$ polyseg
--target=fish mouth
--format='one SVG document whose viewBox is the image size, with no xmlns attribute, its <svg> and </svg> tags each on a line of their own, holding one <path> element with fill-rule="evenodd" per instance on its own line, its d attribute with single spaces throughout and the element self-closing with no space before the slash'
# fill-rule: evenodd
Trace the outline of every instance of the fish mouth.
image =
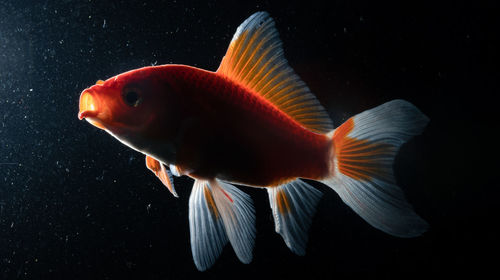
<svg viewBox="0 0 500 280">
<path fill-rule="evenodd" d="M 80 98 L 78 118 L 81 120 L 85 118 L 88 122 L 97 127 L 102 129 L 106 129 L 105 128 L 101 120 L 98 118 L 99 114 L 99 103 L 97 99 L 90 91 L 86 90 L 82 92 Z"/>
</svg>

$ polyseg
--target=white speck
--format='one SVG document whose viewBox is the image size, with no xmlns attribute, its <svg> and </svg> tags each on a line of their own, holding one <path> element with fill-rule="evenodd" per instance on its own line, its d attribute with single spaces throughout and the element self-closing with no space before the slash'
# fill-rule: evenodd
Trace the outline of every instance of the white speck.
<svg viewBox="0 0 500 280">
<path fill-rule="evenodd" d="M 106 19 L 104 19 L 103 23 L 102 28 L 106 28 Z"/>
<path fill-rule="evenodd" d="M 30 88 L 29 91 L 32 92 L 33 90 L 33 88 Z"/>
<path fill-rule="evenodd" d="M 70 170 L 67 168 L 65 168 L 65 170 L 68 174 Z"/>
<path fill-rule="evenodd" d="M 14 226 L 14 222 L 11 222 L 10 228 L 13 228 Z"/>
</svg>

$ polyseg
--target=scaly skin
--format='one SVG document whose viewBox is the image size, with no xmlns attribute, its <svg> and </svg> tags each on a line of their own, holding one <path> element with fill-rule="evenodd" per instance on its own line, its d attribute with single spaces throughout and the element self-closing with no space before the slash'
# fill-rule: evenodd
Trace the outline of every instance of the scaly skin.
<svg viewBox="0 0 500 280">
<path fill-rule="evenodd" d="M 215 177 L 224 180 L 252 186 L 274 186 L 297 177 L 319 179 L 328 174 L 328 158 L 331 141 L 324 135 L 314 133 L 304 128 L 268 101 L 231 81 L 214 73 L 187 66 L 165 66 L 163 74 L 180 96 L 178 107 L 190 109 L 181 114 L 179 122 L 189 122 L 178 148 L 175 164 L 182 169 L 190 170 L 189 175 L 196 178 L 210 179 Z"/>
<path fill-rule="evenodd" d="M 105 102 L 118 102 L 123 88 L 130 84 L 147 90 L 147 98 L 155 100 L 140 106 L 148 106 L 147 110 L 137 111 L 135 116 L 128 112 L 122 112 L 121 123 L 137 122 L 137 118 L 147 120 L 140 128 L 130 129 L 109 121 L 106 129 L 123 142 L 136 149 L 168 164 L 175 164 L 183 174 L 199 179 L 210 180 L 216 178 L 230 182 L 259 187 L 272 187 L 299 177 L 318 180 L 327 176 L 330 166 L 329 160 L 332 143 L 326 135 L 314 133 L 306 129 L 265 99 L 230 80 L 212 72 L 184 65 L 164 65 L 143 68 L 124 73 L 108 80 L 102 85 L 93 86 L 89 90 L 98 95 L 112 94 L 114 97 Z"/>
</svg>

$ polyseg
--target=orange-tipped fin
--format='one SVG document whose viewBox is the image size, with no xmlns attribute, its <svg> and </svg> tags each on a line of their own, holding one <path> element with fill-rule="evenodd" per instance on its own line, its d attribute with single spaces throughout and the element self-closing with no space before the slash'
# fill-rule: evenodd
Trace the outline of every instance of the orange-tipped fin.
<svg viewBox="0 0 500 280">
<path fill-rule="evenodd" d="M 380 160 L 386 158 L 391 158 L 394 154 L 396 150 L 395 146 L 382 142 L 372 142 L 366 139 L 360 139 L 348 136 L 350 132 L 354 129 L 354 119 L 350 118 L 346 122 L 336 129 L 333 137 L 337 162 L 338 171 L 345 175 L 357 180 L 369 180 L 374 177 L 388 179 L 392 177 L 392 166 Z"/>
<path fill-rule="evenodd" d="M 191 239 L 191 247 L 195 264 L 198 269 L 202 271 L 210 267 L 215 261 L 222 251 L 223 247 L 229 240 L 238 258 L 244 263 L 248 263 L 251 261 L 255 235 L 255 221 L 254 210 L 251 199 L 249 196 L 233 186 L 215 179 L 210 181 L 196 180 L 195 181 L 189 201 L 189 215 Z"/>
<path fill-rule="evenodd" d="M 146 156 L 146 164 L 147 168 L 153 172 L 167 188 L 175 197 L 178 197 L 174 187 L 172 175 L 171 174 L 162 163 L 155 159 L 149 156 Z"/>
<path fill-rule="evenodd" d="M 289 248 L 295 253 L 304 256 L 307 242 L 307 235 L 316 206 L 322 194 L 317 190 L 300 179 L 297 179 L 281 186 L 267 188 L 270 202 L 275 222 L 275 229 L 282 237 Z"/>
<path fill-rule="evenodd" d="M 251 16 L 239 26 L 216 73 L 225 77 L 248 89 L 252 93 L 264 98 L 304 127 L 316 133 L 327 133 L 333 130 L 333 124 L 328 114 L 306 85 L 288 64 L 284 56 L 279 37 L 273 19 L 265 12 L 257 12 Z"/>
<path fill-rule="evenodd" d="M 425 220 L 418 216 L 405 198 L 401 189 L 397 186 L 393 170 L 394 159 L 400 146 L 412 136 L 420 134 L 428 123 L 429 119 L 410 103 L 402 100 L 393 100 L 370 110 L 361 113 L 351 118 L 334 131 L 333 135 L 332 172 L 329 177 L 321 181 L 337 192 L 343 201 L 365 220 L 374 227 L 392 235 L 400 237 L 417 237 L 427 230 L 428 226 Z"/>
</svg>

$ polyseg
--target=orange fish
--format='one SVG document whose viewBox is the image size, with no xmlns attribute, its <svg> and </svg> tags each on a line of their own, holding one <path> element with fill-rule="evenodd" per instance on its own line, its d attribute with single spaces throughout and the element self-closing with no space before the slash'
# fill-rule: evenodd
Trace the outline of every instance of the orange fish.
<svg viewBox="0 0 500 280">
<path fill-rule="evenodd" d="M 411 103 L 401 100 L 394 100 L 354 116 L 335 129 L 327 112 L 286 61 L 274 22 L 267 12 L 256 12 L 239 26 L 217 71 L 213 72 L 185 65 L 166 65 L 146 67 L 119 74 L 86 89 L 81 93 L 78 117 L 104 130 L 126 145 L 146 155 L 146 165 L 176 197 L 172 174 L 176 176 L 187 175 L 195 180 L 189 202 L 189 221 L 193 259 L 198 270 L 205 270 L 213 265 L 225 245 L 230 242 L 238 258 L 245 264 L 251 261 L 255 235 L 255 216 L 251 198 L 234 185 L 265 188 L 268 192 L 276 229 L 290 249 L 299 256 L 305 254 L 309 225 L 322 193 L 301 179 L 320 181 L 336 191 L 343 201 L 372 226 L 389 234 L 400 237 L 417 237 L 427 230 L 428 224 L 416 214 L 395 181 L 393 170 L 393 162 L 400 146 L 412 136 L 420 134 L 430 120 Z"/>
</svg>

